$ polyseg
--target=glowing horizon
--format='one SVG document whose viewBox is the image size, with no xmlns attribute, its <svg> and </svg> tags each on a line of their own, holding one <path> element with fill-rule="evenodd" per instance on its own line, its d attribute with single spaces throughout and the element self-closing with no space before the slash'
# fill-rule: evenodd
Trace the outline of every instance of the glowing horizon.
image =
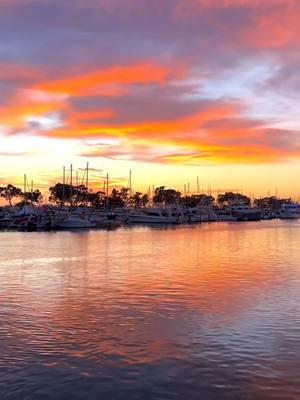
<svg viewBox="0 0 300 400">
<path fill-rule="evenodd" d="M 300 170 L 300 143 L 297 88 L 300 83 L 298 46 L 300 6 L 297 0 L 214 0 L 114 0 L 74 0 L 71 7 L 68 1 L 0 0 L 0 29 L 3 40 L 0 46 L 0 184 L 13 183 L 22 186 L 24 172 L 42 190 L 59 180 L 63 166 L 73 164 L 75 169 L 84 167 L 90 160 L 92 184 L 100 189 L 107 171 L 115 185 L 126 185 L 130 169 L 134 174 L 134 189 L 146 192 L 148 187 L 164 185 L 183 191 L 184 184 L 190 183 L 191 191 L 195 192 L 197 175 L 202 189 L 206 191 L 209 185 L 215 192 L 234 189 L 258 196 L 276 193 L 284 197 L 299 197 L 300 191 L 296 185 Z"/>
</svg>

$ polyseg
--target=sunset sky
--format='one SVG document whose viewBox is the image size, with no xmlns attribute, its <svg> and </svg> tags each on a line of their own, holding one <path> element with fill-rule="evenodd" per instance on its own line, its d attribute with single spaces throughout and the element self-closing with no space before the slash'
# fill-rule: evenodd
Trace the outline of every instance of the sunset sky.
<svg viewBox="0 0 300 400">
<path fill-rule="evenodd" d="M 148 186 L 163 184 L 183 190 L 183 185 L 190 181 L 190 191 L 196 191 L 196 176 L 205 191 L 210 184 L 213 190 L 241 190 L 246 194 L 266 195 L 278 193 L 283 196 L 299 196 L 300 160 L 299 108 L 300 100 L 300 0 L 0 0 L 0 184 L 11 182 L 21 185 L 24 172 L 41 190 L 60 179 L 63 165 L 72 165 L 82 174 L 86 161 L 90 162 L 92 183 L 101 188 L 104 177 L 108 171 L 113 184 L 125 185 L 132 169 L 134 190 L 148 191 Z"/>
</svg>

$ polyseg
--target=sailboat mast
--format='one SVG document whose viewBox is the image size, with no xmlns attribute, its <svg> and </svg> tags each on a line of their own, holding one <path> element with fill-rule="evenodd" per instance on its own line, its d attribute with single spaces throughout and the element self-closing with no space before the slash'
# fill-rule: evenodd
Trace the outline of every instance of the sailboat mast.
<svg viewBox="0 0 300 400">
<path fill-rule="evenodd" d="M 89 178 L 89 164 L 87 161 L 86 172 L 86 188 L 88 192 Z"/>
<path fill-rule="evenodd" d="M 130 170 L 129 180 L 130 190 L 130 199 L 132 196 L 132 171 Z"/>
<path fill-rule="evenodd" d="M 71 163 L 70 170 L 70 184 L 72 187 L 73 181 L 73 166 Z"/>
<path fill-rule="evenodd" d="M 62 197 L 63 202 L 65 198 L 65 166 L 63 166 L 63 184 Z"/>
<path fill-rule="evenodd" d="M 73 166 L 71 163 L 70 170 L 70 200 L 69 198 L 70 202 L 71 207 L 72 205 L 72 198 L 73 192 L 72 188 L 73 182 Z"/>
<path fill-rule="evenodd" d="M 109 187 L 109 175 L 107 172 L 106 183 L 106 206 L 108 212 L 109 205 L 108 201 Z"/>
<path fill-rule="evenodd" d="M 26 193 L 27 180 L 26 175 L 25 173 L 24 175 L 24 193 Z"/>
<path fill-rule="evenodd" d="M 109 179 L 109 175 L 107 172 L 106 183 L 106 194 L 108 198 L 108 191 Z"/>
</svg>

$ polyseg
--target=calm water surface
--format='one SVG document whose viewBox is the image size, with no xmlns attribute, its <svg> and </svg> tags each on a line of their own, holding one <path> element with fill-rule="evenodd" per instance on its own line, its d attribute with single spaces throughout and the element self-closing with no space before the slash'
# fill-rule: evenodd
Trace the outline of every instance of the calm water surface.
<svg viewBox="0 0 300 400">
<path fill-rule="evenodd" d="M 163 229 L 141 227 L 110 232 L 101 231 L 37 233 L 0 232 L 0 399 L 184 399 L 295 399 L 300 400 L 300 222 L 267 221 L 259 223 L 213 224 Z"/>
</svg>

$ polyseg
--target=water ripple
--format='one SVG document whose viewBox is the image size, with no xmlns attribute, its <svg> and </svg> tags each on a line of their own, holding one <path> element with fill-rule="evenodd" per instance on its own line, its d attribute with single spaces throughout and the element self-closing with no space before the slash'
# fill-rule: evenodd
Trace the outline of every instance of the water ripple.
<svg viewBox="0 0 300 400">
<path fill-rule="evenodd" d="M 293 222 L 267 221 L 262 223 L 208 224 L 191 228 L 182 226 L 170 229 L 133 228 L 110 232 L 98 231 L 84 232 L 30 233 L 2 232 L 0 246 L 0 399 L 121 399 L 216 399 L 295 400 L 300 398 L 300 224 Z"/>
</svg>

